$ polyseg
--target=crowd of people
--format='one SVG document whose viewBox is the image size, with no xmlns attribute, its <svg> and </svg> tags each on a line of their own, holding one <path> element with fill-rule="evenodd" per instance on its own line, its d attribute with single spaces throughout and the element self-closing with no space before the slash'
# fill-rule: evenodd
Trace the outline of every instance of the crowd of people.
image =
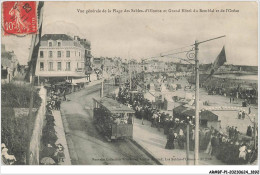
<svg viewBox="0 0 260 175">
<path fill-rule="evenodd" d="M 140 119 L 142 119 L 142 121 L 147 120 L 151 122 L 151 127 L 155 127 L 156 128 L 160 131 L 163 127 L 164 131 L 164 134 L 169 135 L 170 128 L 174 133 L 178 133 L 176 137 L 174 137 L 177 141 L 180 148 L 184 148 L 184 133 L 183 131 L 185 127 L 184 121 L 181 121 L 177 118 L 174 120 L 173 116 L 170 115 L 160 111 L 158 107 L 152 104 L 149 100 L 145 99 L 142 93 L 133 94 L 129 93 L 129 88 L 130 87 L 126 86 L 125 87 L 121 87 L 120 86 L 118 95 L 116 99 L 121 103 L 126 105 L 135 110 L 135 116 Z M 173 138 L 172 136 L 168 136 L 169 138 Z"/>
<path fill-rule="evenodd" d="M 60 110 L 60 107 L 63 93 L 60 91 L 61 89 L 56 90 L 54 86 L 51 86 L 48 93 L 50 98 L 47 100 L 46 111 L 46 117 L 45 119 L 46 121 L 42 131 L 42 145 L 43 145 L 40 152 L 40 164 L 49 165 L 54 165 L 61 164 L 61 162 L 64 162 L 65 155 L 64 152 L 64 148 L 62 144 L 60 143 L 56 143 L 58 139 L 56 131 L 54 125 L 55 127 L 55 119 L 52 113 L 52 110 Z"/>
<path fill-rule="evenodd" d="M 142 93 L 132 94 L 129 91 L 129 85 L 124 87 L 120 87 L 117 99 L 119 102 L 124 104 L 130 107 L 135 110 L 135 116 L 140 119 L 145 120 L 151 121 L 151 127 L 155 127 L 159 130 L 163 128 L 164 132 L 167 136 L 167 142 L 165 146 L 166 149 L 184 149 L 185 147 L 187 135 L 186 129 L 188 123 L 190 127 L 189 136 L 189 144 L 190 150 L 194 150 L 194 146 L 195 142 L 194 137 L 194 127 L 192 118 L 188 118 L 185 121 L 160 111 L 159 108 L 152 104 L 149 100 L 145 99 Z M 228 164 L 245 164 L 249 162 L 253 162 L 256 158 L 257 154 L 257 148 L 254 148 L 252 144 L 252 138 L 249 140 L 244 140 L 240 138 L 240 133 L 236 127 L 232 126 L 227 128 L 226 133 L 224 133 L 213 128 L 201 128 L 199 133 L 200 137 L 199 145 L 200 143 L 200 150 L 205 150 L 205 152 L 211 155 Z M 242 119 L 245 117 L 245 111 L 240 111 L 237 116 Z M 252 130 L 250 135 L 250 129 L 248 129 L 248 136 L 252 135 Z"/>
<path fill-rule="evenodd" d="M 240 133 L 237 128 L 238 127 L 231 126 L 227 126 L 226 132 L 227 132 L 230 139 L 237 140 L 239 139 L 239 135 Z"/>
<path fill-rule="evenodd" d="M 48 108 L 58 110 L 60 110 L 61 102 L 62 100 L 65 101 L 67 100 L 66 95 L 66 88 L 62 87 L 56 88 L 55 87 L 53 84 L 49 90 L 49 94 L 48 92 L 50 99 L 47 104 Z"/>
<path fill-rule="evenodd" d="M 215 157 L 223 162 L 228 164 L 230 165 L 251 163 L 256 160 L 258 148 L 254 148 L 253 142 L 252 144 L 252 139 L 248 140 L 241 138 L 239 138 L 239 131 L 237 131 L 237 128 L 227 126 L 228 134 L 223 134 L 216 130 L 211 130 L 211 137 L 206 150 L 205 153 L 207 153 Z"/>
<path fill-rule="evenodd" d="M 223 78 L 212 77 L 211 79 L 205 82 L 201 83 L 201 86 L 205 88 L 210 95 L 212 94 L 216 94 L 220 95 L 229 96 L 230 98 L 230 103 L 234 102 L 235 99 L 243 99 L 246 103 L 251 104 L 256 104 L 257 102 L 258 97 L 257 84 L 255 83 L 248 83 L 244 81 L 238 80 L 229 79 Z"/>
</svg>

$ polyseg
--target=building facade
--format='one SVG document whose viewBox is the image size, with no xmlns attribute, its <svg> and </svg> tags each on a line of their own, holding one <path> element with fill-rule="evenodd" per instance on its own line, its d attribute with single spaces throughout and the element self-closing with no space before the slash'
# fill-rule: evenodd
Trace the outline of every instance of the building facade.
<svg viewBox="0 0 260 175">
<path fill-rule="evenodd" d="M 75 81 L 80 83 L 79 78 L 84 82 L 89 81 L 89 72 L 86 72 L 86 62 L 90 61 L 91 55 L 91 51 L 90 42 L 85 39 L 81 39 L 77 36 L 72 37 L 68 35 L 64 34 L 46 34 L 42 36 L 37 61 L 35 74 L 38 78 L 38 83 L 46 82 L 51 81 L 62 81 L 67 80 L 71 82 Z"/>
<path fill-rule="evenodd" d="M 5 49 L 5 45 L 2 44 L 1 47 L 1 83 L 10 83 L 15 76 L 16 76 L 18 72 L 17 68 L 18 64 L 18 60 L 14 52 L 15 51 L 8 51 Z"/>
</svg>

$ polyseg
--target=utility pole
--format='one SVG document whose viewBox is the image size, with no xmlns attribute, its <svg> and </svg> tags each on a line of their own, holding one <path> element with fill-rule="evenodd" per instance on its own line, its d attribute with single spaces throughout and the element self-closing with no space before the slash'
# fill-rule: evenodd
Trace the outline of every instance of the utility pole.
<svg viewBox="0 0 260 175">
<path fill-rule="evenodd" d="M 131 91 L 132 82 L 131 78 L 132 80 L 132 73 L 131 64 L 131 60 L 129 64 L 128 63 L 130 75 L 129 79 L 131 80 L 129 80 L 130 90 Z"/>
<path fill-rule="evenodd" d="M 104 94 L 104 79 L 102 74 L 101 88 L 101 98 L 103 98 Z"/>
<path fill-rule="evenodd" d="M 199 46 L 197 39 L 195 42 L 195 77 L 196 81 L 195 98 L 195 141 L 194 158 L 194 164 L 197 165 L 198 165 L 199 157 L 199 68 L 198 51 L 199 51 L 198 44 Z"/>
<path fill-rule="evenodd" d="M 186 157 L 187 161 L 186 159 L 186 164 L 189 165 L 189 123 L 187 123 L 187 134 L 186 139 L 187 137 L 186 144 Z"/>
<path fill-rule="evenodd" d="M 199 44 L 214 40 L 224 37 L 226 35 L 214 38 L 199 42 L 196 40 L 194 45 L 195 47 L 195 76 L 196 80 L 195 87 L 196 85 L 195 92 L 195 141 L 194 158 L 194 164 L 197 165 L 198 165 L 199 161 L 199 120 L 200 122 L 199 117 L 199 58 L 198 60 L 199 47 L 198 49 Z"/>
<path fill-rule="evenodd" d="M 257 128 L 255 127 L 257 127 L 255 115 L 254 113 L 254 147 L 256 150 L 257 146 Z"/>
<path fill-rule="evenodd" d="M 37 61 L 41 38 L 42 24 L 43 11 L 44 3 L 43 1 L 40 1 L 38 4 L 37 8 L 38 12 L 37 11 L 38 17 L 39 32 L 37 35 L 33 35 L 31 41 L 31 46 L 30 51 L 29 58 L 31 61 L 30 69 L 31 73 L 31 78 L 32 78 L 30 87 L 31 89 L 30 97 L 29 110 L 27 125 L 27 132 L 28 138 L 26 156 L 26 165 L 30 165 L 30 158 L 31 154 L 30 145 L 31 138 L 32 132 L 31 134 L 32 128 L 31 119 L 33 118 L 32 113 L 33 103 L 34 89 L 35 73 Z"/>
<path fill-rule="evenodd" d="M 27 126 L 27 130 L 28 140 L 27 145 L 26 160 L 26 164 L 29 165 L 30 165 L 30 156 L 31 154 L 30 149 L 30 145 L 32 126 L 31 121 L 33 116 L 32 115 L 33 102 L 34 98 L 33 99 L 34 93 L 34 82 L 35 78 L 33 74 L 34 70 L 34 66 L 32 66 L 32 71 L 31 75 L 32 79 L 30 87 L 31 91 L 30 95 L 29 110 Z M 33 65 L 34 65 L 33 61 L 32 64 Z M 32 60 L 34 61 L 33 58 Z"/>
</svg>

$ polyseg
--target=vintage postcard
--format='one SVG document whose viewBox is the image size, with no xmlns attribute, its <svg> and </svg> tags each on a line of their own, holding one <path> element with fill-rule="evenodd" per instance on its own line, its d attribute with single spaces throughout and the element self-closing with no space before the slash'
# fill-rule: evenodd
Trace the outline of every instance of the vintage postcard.
<svg viewBox="0 0 260 175">
<path fill-rule="evenodd" d="M 4 1 L 1 5 L 1 127 L 1 165 L 186 165 L 258 165 L 258 3 L 254 1 L 226 2 L 222 1 L 216 2 L 182 2 L 178 1 L 156 2 L 141 1 L 131 2 L 41 1 Z M 256 170 L 244 173 L 260 173 Z"/>
</svg>

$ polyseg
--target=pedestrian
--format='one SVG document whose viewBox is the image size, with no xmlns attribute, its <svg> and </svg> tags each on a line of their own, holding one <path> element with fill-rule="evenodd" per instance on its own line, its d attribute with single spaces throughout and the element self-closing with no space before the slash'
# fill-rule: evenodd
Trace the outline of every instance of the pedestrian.
<svg viewBox="0 0 260 175">
<path fill-rule="evenodd" d="M 252 137 L 252 127 L 249 125 L 247 129 L 246 135 L 250 137 Z"/>
<path fill-rule="evenodd" d="M 239 158 L 242 162 L 243 164 L 246 160 L 246 156 L 247 152 L 246 149 L 246 145 L 243 143 L 239 149 Z"/>
<path fill-rule="evenodd" d="M 212 148 L 211 141 L 213 137 L 211 133 L 209 144 L 208 142 L 208 144 L 207 148 L 205 152 L 206 153 L 210 155 L 212 155 Z"/>
<path fill-rule="evenodd" d="M 230 129 L 230 139 L 233 139 L 234 135 L 234 132 L 235 130 L 233 125 Z"/>
<path fill-rule="evenodd" d="M 152 120 L 151 127 L 154 127 L 156 124 L 157 115 L 155 111 L 154 111 L 152 116 Z"/>
<path fill-rule="evenodd" d="M 241 119 L 242 115 L 242 112 L 240 110 L 238 114 L 238 119 Z"/>
<path fill-rule="evenodd" d="M 211 153 L 212 157 L 214 155 L 216 155 L 217 143 L 217 139 L 215 135 L 216 134 L 214 134 L 211 139 L 211 144 L 212 148 Z"/>
<path fill-rule="evenodd" d="M 63 145 L 59 143 L 57 146 L 57 152 L 56 153 L 58 160 L 59 164 L 61 162 L 64 162 L 65 154 L 64 153 L 64 149 Z"/>
<path fill-rule="evenodd" d="M 234 134 L 234 140 L 237 141 L 238 139 L 239 132 L 237 128 L 238 127 L 235 127 Z"/>
<path fill-rule="evenodd" d="M 158 131 L 160 131 L 161 123 L 161 117 L 160 113 L 156 114 L 158 115 L 157 121 L 158 119 L 157 123 L 157 127 Z"/>
<path fill-rule="evenodd" d="M 230 96 L 230 104 L 232 100 Z"/>
<path fill-rule="evenodd" d="M 184 149 L 184 141 L 185 143 L 184 133 L 182 129 L 180 127 L 178 139 L 178 144 L 180 148 L 180 149 Z"/>
<path fill-rule="evenodd" d="M 249 109 L 248 112 L 249 110 L 248 114 L 251 114 L 251 106 L 249 106 Z"/>
<path fill-rule="evenodd" d="M 243 111 L 242 114 L 242 119 L 245 119 L 245 111 Z"/>
<path fill-rule="evenodd" d="M 167 142 L 165 148 L 166 149 L 174 149 L 175 148 L 174 143 L 174 141 L 176 137 L 176 132 L 175 134 L 173 128 L 170 128 L 169 131 L 169 133 L 167 137 Z"/>
<path fill-rule="evenodd" d="M 58 103 L 57 106 L 58 107 L 57 110 L 60 110 L 61 102 L 61 100 L 59 98 L 57 102 Z"/>
<path fill-rule="evenodd" d="M 66 98 L 66 89 L 64 89 L 63 94 L 63 101 L 64 101 L 68 100 Z"/>
<path fill-rule="evenodd" d="M 142 107 L 141 112 L 142 124 L 143 126 L 144 124 L 143 120 L 144 118 L 145 112 L 143 108 Z"/>
</svg>

